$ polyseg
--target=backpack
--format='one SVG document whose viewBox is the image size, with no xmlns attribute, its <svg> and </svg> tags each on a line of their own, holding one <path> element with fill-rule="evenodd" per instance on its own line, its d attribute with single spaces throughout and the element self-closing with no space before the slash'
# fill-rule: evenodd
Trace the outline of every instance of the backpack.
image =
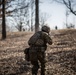
<svg viewBox="0 0 76 75">
<path fill-rule="evenodd" d="M 42 38 L 42 32 L 40 31 L 36 33 L 29 39 L 28 44 L 31 45 L 43 45 L 44 43 L 43 39 Z"/>
</svg>

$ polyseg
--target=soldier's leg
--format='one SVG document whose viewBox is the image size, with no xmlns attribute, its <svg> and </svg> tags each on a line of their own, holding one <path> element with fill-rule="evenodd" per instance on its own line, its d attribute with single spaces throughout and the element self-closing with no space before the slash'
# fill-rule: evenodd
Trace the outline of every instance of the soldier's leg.
<svg viewBox="0 0 76 75">
<path fill-rule="evenodd" d="M 45 61 L 42 61 L 41 64 L 41 75 L 45 75 Z"/>
<path fill-rule="evenodd" d="M 32 75 L 37 75 L 39 67 L 38 61 L 31 61 L 32 65 L 33 65 L 32 70 Z"/>
<path fill-rule="evenodd" d="M 45 75 L 45 64 L 46 62 L 45 57 L 45 53 L 42 53 L 40 58 L 39 59 L 39 60 L 41 64 L 41 75 Z"/>
</svg>

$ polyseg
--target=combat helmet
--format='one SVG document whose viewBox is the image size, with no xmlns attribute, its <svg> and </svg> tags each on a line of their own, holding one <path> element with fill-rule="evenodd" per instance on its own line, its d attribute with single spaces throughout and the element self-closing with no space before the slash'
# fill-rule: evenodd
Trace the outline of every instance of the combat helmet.
<svg viewBox="0 0 76 75">
<path fill-rule="evenodd" d="M 46 26 L 43 26 L 41 30 L 48 33 L 50 32 L 50 27 Z"/>
</svg>

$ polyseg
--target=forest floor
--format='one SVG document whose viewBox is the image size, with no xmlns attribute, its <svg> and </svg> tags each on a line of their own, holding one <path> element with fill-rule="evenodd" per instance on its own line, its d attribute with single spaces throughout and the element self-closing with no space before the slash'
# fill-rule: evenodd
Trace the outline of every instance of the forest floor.
<svg viewBox="0 0 76 75">
<path fill-rule="evenodd" d="M 52 45 L 48 45 L 48 47 L 46 53 L 46 60 L 47 58 L 46 67 L 46 75 L 76 75 L 76 30 L 74 29 L 66 29 L 64 30 L 52 30 L 51 33 L 51 37 L 53 41 L 53 44 Z M 7 35 L 7 39 L 5 40 L 1 40 L 0 38 L 0 75 L 31 75 L 31 67 L 32 65 L 24 59 L 24 55 L 25 56 L 23 51 L 24 51 L 25 48 L 29 46 L 28 45 L 27 42 L 29 38 L 30 38 L 33 33 L 31 32 L 11 32 L 13 33 L 8 33 Z M 40 75 L 40 70 L 39 68 L 38 75 Z M 1 38 L 1 33 L 0 36 Z"/>
</svg>

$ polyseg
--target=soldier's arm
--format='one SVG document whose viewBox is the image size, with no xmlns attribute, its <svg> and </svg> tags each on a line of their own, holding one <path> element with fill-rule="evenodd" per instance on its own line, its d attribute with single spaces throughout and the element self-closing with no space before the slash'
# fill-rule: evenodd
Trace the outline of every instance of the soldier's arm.
<svg viewBox="0 0 76 75">
<path fill-rule="evenodd" d="M 48 34 L 45 34 L 45 38 L 46 44 L 47 42 L 50 46 L 52 44 L 52 40 Z"/>
</svg>

